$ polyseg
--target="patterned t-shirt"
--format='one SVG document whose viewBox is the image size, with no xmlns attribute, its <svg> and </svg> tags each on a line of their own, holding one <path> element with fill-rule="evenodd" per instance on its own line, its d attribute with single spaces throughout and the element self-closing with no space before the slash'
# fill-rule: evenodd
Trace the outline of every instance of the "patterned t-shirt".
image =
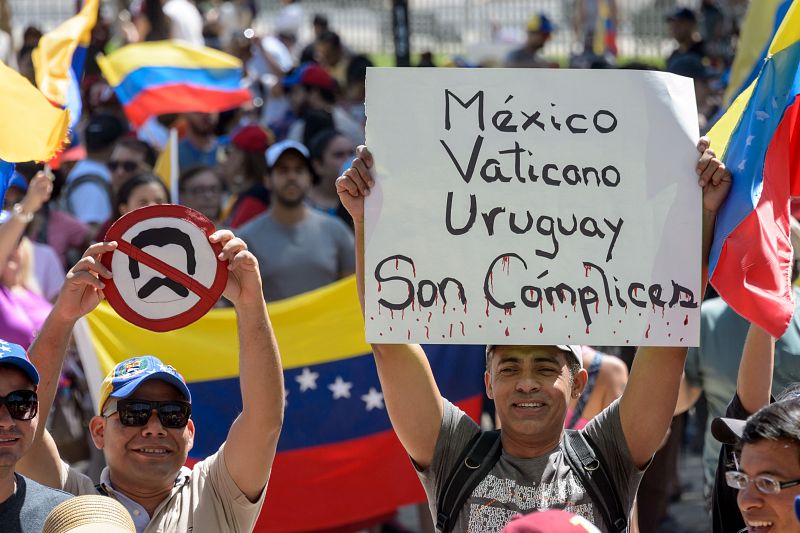
<svg viewBox="0 0 800 533">
<path fill-rule="evenodd" d="M 608 531 L 600 510 L 584 488 L 578 475 L 573 471 L 560 446 L 537 458 L 516 458 L 503 451 L 499 460 L 483 481 L 477 486 L 460 511 L 453 531 L 491 533 L 500 531 L 515 515 L 548 509 L 562 509 L 582 516 L 594 524 L 602 531 Z M 581 432 L 595 443 L 609 468 L 608 477 L 616 487 L 624 507 L 630 512 L 644 470 L 636 467 L 630 455 L 622 430 L 619 413 L 619 402 L 615 401 L 587 424 Z M 466 445 L 480 429 L 471 418 L 445 399 L 444 412 L 432 464 L 426 470 L 418 472 L 427 495 L 434 521 L 436 516 L 435 504 L 438 499 L 440 486 L 444 483 Z"/>
</svg>

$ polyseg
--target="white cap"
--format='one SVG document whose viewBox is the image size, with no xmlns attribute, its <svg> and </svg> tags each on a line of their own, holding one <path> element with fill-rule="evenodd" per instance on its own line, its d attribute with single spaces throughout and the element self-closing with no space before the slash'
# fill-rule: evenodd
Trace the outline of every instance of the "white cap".
<svg viewBox="0 0 800 533">
<path fill-rule="evenodd" d="M 308 149 L 303 144 L 296 141 L 288 139 L 274 144 L 268 148 L 265 155 L 268 168 L 271 169 L 282 155 L 288 150 L 294 150 L 298 152 L 306 159 L 310 157 Z"/>
<path fill-rule="evenodd" d="M 572 356 L 573 361 L 579 365 L 579 367 L 583 368 L 582 357 L 582 349 L 580 345 L 546 345 L 549 346 L 554 346 L 567 354 Z M 498 345 L 486 345 L 487 366 L 488 364 L 488 359 L 490 352 Z"/>
</svg>

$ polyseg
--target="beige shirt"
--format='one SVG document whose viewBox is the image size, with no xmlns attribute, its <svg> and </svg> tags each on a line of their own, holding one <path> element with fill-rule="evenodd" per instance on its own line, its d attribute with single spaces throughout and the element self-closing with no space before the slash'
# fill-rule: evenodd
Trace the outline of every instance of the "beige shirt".
<svg viewBox="0 0 800 533">
<path fill-rule="evenodd" d="M 191 470 L 183 466 L 177 476 L 175 486 L 169 495 L 156 509 L 148 524 L 144 529 L 143 533 L 193 533 L 250 532 L 254 527 L 264 501 L 266 486 L 256 502 L 251 502 L 236 485 L 224 464 L 224 444 L 215 454 L 197 463 Z M 76 495 L 97 494 L 94 481 L 63 463 L 62 480 L 62 489 Z M 115 493 L 113 488 L 104 483 L 103 487 L 110 496 L 123 499 L 125 495 Z M 103 472 L 102 479 L 109 479 L 108 466 Z"/>
</svg>

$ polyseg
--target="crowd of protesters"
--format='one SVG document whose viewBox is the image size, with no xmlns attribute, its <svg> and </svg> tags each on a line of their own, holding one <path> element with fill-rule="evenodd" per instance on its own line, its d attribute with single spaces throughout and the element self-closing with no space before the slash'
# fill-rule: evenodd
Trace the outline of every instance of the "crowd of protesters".
<svg viewBox="0 0 800 533">
<path fill-rule="evenodd" d="M 255 2 L 203 2 L 204 12 L 191 0 L 134 0 L 112 20 L 99 20 L 92 37 L 89 59 L 82 84 L 83 116 L 70 145 L 47 169 L 33 163 L 19 164 L 4 199 L 0 230 L 0 338 L 28 349 L 43 326 L 64 283 L 65 275 L 91 245 L 102 242 L 106 231 L 120 217 L 142 206 L 177 202 L 198 211 L 222 228 L 234 230 L 258 261 L 264 297 L 268 301 L 291 297 L 353 274 L 357 267 L 353 220 L 340 201 L 336 181 L 356 157 L 356 147 L 365 142 L 365 79 L 371 58 L 350 48 L 323 13 L 306 13 L 299 1 L 284 0 L 266 35 L 255 33 L 257 11 Z M 788 521 L 791 509 L 779 500 L 800 490 L 784 482 L 800 477 L 800 463 L 787 460 L 786 472 L 764 474 L 756 452 L 781 453 L 768 447 L 775 438 L 800 450 L 798 393 L 796 387 L 770 406 L 770 392 L 800 381 L 800 342 L 797 313 L 785 337 L 778 340 L 775 380 L 770 369 L 769 382 L 743 379 L 739 359 L 754 367 L 767 360 L 757 354 L 772 342 L 733 313 L 721 300 L 710 299 L 703 305 L 702 347 L 691 352 L 670 432 L 649 467 L 638 492 L 638 515 L 630 529 L 644 532 L 670 530 L 667 505 L 681 494 L 677 466 L 681 449 L 695 432 L 705 432 L 704 452 L 706 495 L 715 502 L 715 531 L 727 531 L 737 504 L 714 489 L 715 482 L 740 491 L 739 508 L 751 528 L 776 523 L 800 529 L 800 523 Z M 196 112 L 156 117 L 136 131 L 127 120 L 122 106 L 91 57 L 111 46 L 173 38 L 226 51 L 239 58 L 253 100 L 243 107 L 219 113 Z M 735 49 L 738 21 L 725 1 L 703 0 L 698 11 L 685 7 L 663 14 L 675 47 L 663 64 L 666 71 L 694 79 L 701 133 L 706 133 L 718 116 Z M 621 14 L 614 0 L 577 0 L 573 20 L 558 25 L 545 13 L 536 13 L 525 23 L 526 39 L 497 61 L 475 66 L 606 68 L 657 69 L 654 65 L 625 62 L 610 39 L 597 47 L 597 19 L 604 10 L 615 26 Z M 575 355 L 589 374 L 584 396 L 569 401 L 566 427 L 582 428 L 624 393 L 633 351 L 608 347 L 585 348 Z M 68 357 L 59 385 L 69 393 L 58 395 L 49 426 L 65 461 L 87 460 L 84 469 L 96 480 L 101 460 L 63 416 L 71 408 L 86 425 L 94 410 L 85 391 L 85 380 L 74 356 Z M 34 82 L 32 54 L 43 31 L 33 26 L 24 29 L 22 42 L 13 42 L 8 3 L 0 0 L 0 59 Z M 173 128 L 179 132 L 177 198 L 157 167 Z M 580 51 L 560 60 L 543 55 L 550 38 L 571 25 Z M 729 402 L 728 415 L 742 419 L 759 411 L 746 425 L 720 421 L 712 434 L 712 418 L 723 416 Z M 410 453 L 422 467 L 433 462 L 433 441 L 424 452 Z M 418 66 L 461 64 L 425 53 Z M 771 418 L 794 417 L 795 428 L 769 426 Z M 301 26 L 313 23 L 313 41 L 300 41 Z M 420 529 L 431 528 L 428 517 L 422 515 Z M 51 495 L 52 508 L 64 498 Z M 396 522 L 382 527 L 400 529 Z"/>
</svg>

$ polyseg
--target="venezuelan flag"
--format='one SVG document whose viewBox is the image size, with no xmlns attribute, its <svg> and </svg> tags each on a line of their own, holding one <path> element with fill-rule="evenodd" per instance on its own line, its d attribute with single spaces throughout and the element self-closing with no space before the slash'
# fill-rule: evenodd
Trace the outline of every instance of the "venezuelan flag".
<svg viewBox="0 0 800 533">
<path fill-rule="evenodd" d="M 15 71 L 0 62 L 0 159 L 11 162 L 40 161 L 49 161 L 65 142 L 69 118 L 68 112 L 54 107 L 30 82 Z"/>
<path fill-rule="evenodd" d="M 250 100 L 251 96 L 248 90 L 241 87 L 242 65 L 237 58 L 210 48 L 197 48 L 180 41 L 157 41 L 139 43 L 125 46 L 105 57 L 99 55 L 98 63 L 104 76 L 113 88 L 129 119 L 135 126 L 140 126 L 151 116 L 168 113 L 187 112 L 214 112 L 234 108 Z"/>
<path fill-rule="evenodd" d="M 63 23 L 55 29 L 43 35 L 32 55 L 35 71 L 37 85 L 42 92 L 54 105 L 70 110 L 70 128 L 74 128 L 80 119 L 82 107 L 79 85 L 79 81 L 83 74 L 87 50 L 90 43 L 92 30 L 95 26 L 99 7 L 99 0 L 87 0 L 79 13 Z"/>
<path fill-rule="evenodd" d="M 0 209 L 2 209 L 3 202 L 6 190 L 15 170 L 15 166 L 13 163 L 9 163 L 5 161 L 0 160 Z"/>
<path fill-rule="evenodd" d="M 790 240 L 789 197 L 800 195 L 800 0 L 794 0 L 771 44 L 757 79 L 741 94 L 709 134 L 716 149 L 723 154 L 723 161 L 733 174 L 733 185 L 730 195 L 718 214 L 709 264 L 709 275 L 711 282 L 720 294 L 737 313 L 761 326 L 775 337 L 780 337 L 790 322 L 794 308 L 791 284 L 792 250 Z"/>
<path fill-rule="evenodd" d="M 352 277 L 315 291 L 269 305 L 285 371 L 286 402 L 285 418 L 266 499 L 256 532 L 294 532 L 335 528 L 383 516 L 402 505 L 426 500 L 418 478 L 388 419 L 373 358 L 364 339 L 364 325 L 356 295 L 355 282 Z M 113 365 L 133 354 L 153 354 L 177 368 L 187 380 L 193 397 L 193 417 L 198 428 L 190 460 L 200 460 L 216 451 L 242 407 L 238 376 L 238 348 L 234 310 L 217 309 L 184 329 L 164 335 L 143 330 L 123 320 L 105 303 L 88 317 L 88 327 L 77 329 L 76 339 L 94 394 L 103 376 Z M 433 345 L 425 347 L 442 393 L 474 418 L 478 418 L 483 391 L 484 347 Z"/>
<path fill-rule="evenodd" d="M 608 53 L 616 57 L 618 53 L 616 38 L 616 28 L 614 22 L 613 14 L 610 6 L 608 0 L 600 0 L 598 8 L 597 21 L 593 39 L 593 50 L 595 54 L 602 56 Z"/>
</svg>

